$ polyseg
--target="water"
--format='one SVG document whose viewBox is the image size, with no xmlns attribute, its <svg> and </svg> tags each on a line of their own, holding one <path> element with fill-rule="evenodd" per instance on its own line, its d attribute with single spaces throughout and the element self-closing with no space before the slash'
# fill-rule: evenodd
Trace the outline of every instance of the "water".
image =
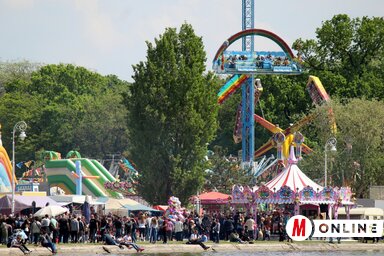
<svg viewBox="0 0 384 256">
<path fill-rule="evenodd" d="M 333 255 L 342 256 L 362 256 L 360 255 L 369 256 L 384 256 L 384 251 L 335 251 L 323 252 L 325 251 L 317 252 L 243 252 L 239 251 L 231 252 L 214 252 L 192 253 L 178 253 L 156 254 L 145 254 L 148 256 L 152 255 L 153 256 L 193 256 L 233 256 L 234 254 L 237 256 L 335 256 Z"/>
<path fill-rule="evenodd" d="M 228 252 L 211 252 L 189 253 L 164 253 L 158 254 L 140 253 L 140 256 L 233 256 L 234 254 L 237 256 L 335 256 L 333 255 L 342 256 L 362 256 L 360 255 L 369 256 L 384 256 L 384 251 L 328 251 L 306 252 L 247 252 L 237 251 L 235 252 L 231 251 Z M 122 254 L 118 255 L 112 254 L 104 254 L 111 256 L 121 256 Z M 83 256 L 88 256 L 85 254 L 80 254 Z M 94 256 L 94 254 L 90 254 L 89 256 Z"/>
</svg>

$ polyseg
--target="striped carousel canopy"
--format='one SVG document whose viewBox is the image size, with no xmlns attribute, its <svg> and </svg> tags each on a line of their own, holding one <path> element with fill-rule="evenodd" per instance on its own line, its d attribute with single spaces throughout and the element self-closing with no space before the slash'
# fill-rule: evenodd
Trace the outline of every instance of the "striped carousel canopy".
<svg viewBox="0 0 384 256">
<path fill-rule="evenodd" d="M 291 146 L 289 159 L 288 160 L 288 166 L 278 175 L 273 179 L 265 185 L 272 191 L 278 191 L 281 187 L 286 186 L 290 187 L 294 191 L 298 190 L 299 191 L 303 190 L 307 186 L 313 187 L 314 191 L 319 191 L 323 189 L 323 187 L 317 184 L 313 181 L 301 171 L 297 165 L 297 160 L 295 156 L 293 146 Z"/>
</svg>

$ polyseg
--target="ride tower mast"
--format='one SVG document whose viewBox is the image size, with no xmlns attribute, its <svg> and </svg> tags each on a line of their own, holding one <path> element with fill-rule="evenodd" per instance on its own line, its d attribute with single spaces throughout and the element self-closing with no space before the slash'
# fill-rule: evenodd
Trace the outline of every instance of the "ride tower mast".
<svg viewBox="0 0 384 256">
<path fill-rule="evenodd" d="M 242 88 L 242 164 L 243 168 L 253 168 L 254 164 L 254 147 L 255 135 L 254 131 L 255 127 L 254 114 L 254 102 L 255 98 L 254 91 L 254 75 L 250 75 L 248 79 L 243 83 Z M 242 30 L 254 29 L 254 0 L 242 0 Z M 242 51 L 254 52 L 254 35 L 250 35 L 242 38 Z"/>
</svg>

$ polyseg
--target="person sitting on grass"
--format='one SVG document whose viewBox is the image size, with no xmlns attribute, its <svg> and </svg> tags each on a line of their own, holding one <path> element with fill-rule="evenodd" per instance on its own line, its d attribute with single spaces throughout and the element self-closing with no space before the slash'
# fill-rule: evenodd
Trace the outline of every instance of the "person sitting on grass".
<svg viewBox="0 0 384 256">
<path fill-rule="evenodd" d="M 42 229 L 41 231 L 40 240 L 42 246 L 48 248 L 49 248 L 53 255 L 57 253 L 56 246 L 52 241 L 49 234 L 48 234 L 46 230 Z"/>
<path fill-rule="evenodd" d="M 19 248 L 24 254 L 28 254 L 31 253 L 31 250 L 30 250 L 26 247 L 25 243 L 22 238 L 22 236 L 21 234 L 17 234 L 15 238 L 11 241 L 11 246 L 9 247 Z"/>
<path fill-rule="evenodd" d="M 144 248 L 140 248 L 137 244 L 132 242 L 131 236 L 127 235 L 117 240 L 118 244 L 119 242 L 119 248 L 123 249 L 123 246 L 125 246 L 129 249 L 131 249 L 133 247 L 138 252 L 140 252 L 144 250 Z"/>
<path fill-rule="evenodd" d="M 194 229 L 190 237 L 188 242 L 185 244 L 199 244 L 204 250 L 208 250 L 210 247 L 207 246 L 202 242 L 201 237 L 198 233 L 198 230 L 196 229 Z"/>
<path fill-rule="evenodd" d="M 141 252 L 145 249 L 139 247 L 136 243 L 130 242 L 124 242 L 120 243 L 115 240 L 112 234 L 105 234 L 105 243 L 108 245 L 113 245 L 117 246 L 121 249 L 125 248 L 123 247 L 125 246 L 129 248 L 131 246 L 135 248 L 137 252 Z M 103 248 L 106 252 L 111 253 L 109 249 L 107 247 L 103 247 Z"/>
<path fill-rule="evenodd" d="M 237 230 L 233 230 L 233 233 L 232 231 L 229 237 L 230 242 L 235 242 L 244 243 L 244 241 L 240 239 L 239 234 L 235 231 Z"/>
</svg>

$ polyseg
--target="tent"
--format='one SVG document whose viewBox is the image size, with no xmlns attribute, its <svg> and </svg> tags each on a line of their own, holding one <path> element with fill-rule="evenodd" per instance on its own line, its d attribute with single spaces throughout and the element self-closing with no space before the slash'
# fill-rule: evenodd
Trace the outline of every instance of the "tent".
<svg viewBox="0 0 384 256">
<path fill-rule="evenodd" d="M 230 195 L 221 193 L 219 192 L 211 191 L 213 192 L 207 192 L 193 197 L 194 201 L 196 201 L 196 199 L 199 199 L 200 204 L 203 205 L 213 204 L 218 205 L 224 205 L 229 203 L 229 201 Z"/>
<path fill-rule="evenodd" d="M 37 208 L 41 208 L 46 206 L 47 204 L 52 205 L 59 205 L 57 202 L 50 198 L 46 196 L 28 196 L 16 195 L 14 196 L 15 204 L 15 213 L 18 213 L 23 210 L 26 209 L 32 208 L 32 203 L 34 202 L 36 203 L 35 207 Z M 4 197 L 0 198 L 0 212 L 3 214 L 9 214 L 11 213 L 12 203 L 12 195 L 5 195 Z"/>
<path fill-rule="evenodd" d="M 109 198 L 105 203 L 105 212 L 108 213 L 110 212 L 119 215 L 126 215 L 130 212 L 135 211 L 143 211 L 156 212 L 160 212 L 160 211 L 144 205 L 137 202 L 137 201 L 127 198 L 121 199 Z"/>
<path fill-rule="evenodd" d="M 139 203 L 138 204 L 132 205 L 124 205 L 123 207 L 127 209 L 127 210 L 131 212 L 133 211 L 154 212 L 160 212 L 160 210 L 157 210 L 153 208 L 143 205 Z"/>
<path fill-rule="evenodd" d="M 153 209 L 158 210 L 164 212 L 166 212 L 169 206 L 167 205 L 157 205 L 153 206 Z"/>
<path fill-rule="evenodd" d="M 301 171 L 297 165 L 297 160 L 294 154 L 293 150 L 291 150 L 290 156 L 288 160 L 289 164 L 283 171 L 269 182 L 265 184 L 271 191 L 279 191 L 282 187 L 286 186 L 290 187 L 291 190 L 296 191 L 301 191 L 308 186 L 312 187 L 316 191 L 320 191 L 324 188 L 313 181 L 306 175 Z"/>
</svg>

